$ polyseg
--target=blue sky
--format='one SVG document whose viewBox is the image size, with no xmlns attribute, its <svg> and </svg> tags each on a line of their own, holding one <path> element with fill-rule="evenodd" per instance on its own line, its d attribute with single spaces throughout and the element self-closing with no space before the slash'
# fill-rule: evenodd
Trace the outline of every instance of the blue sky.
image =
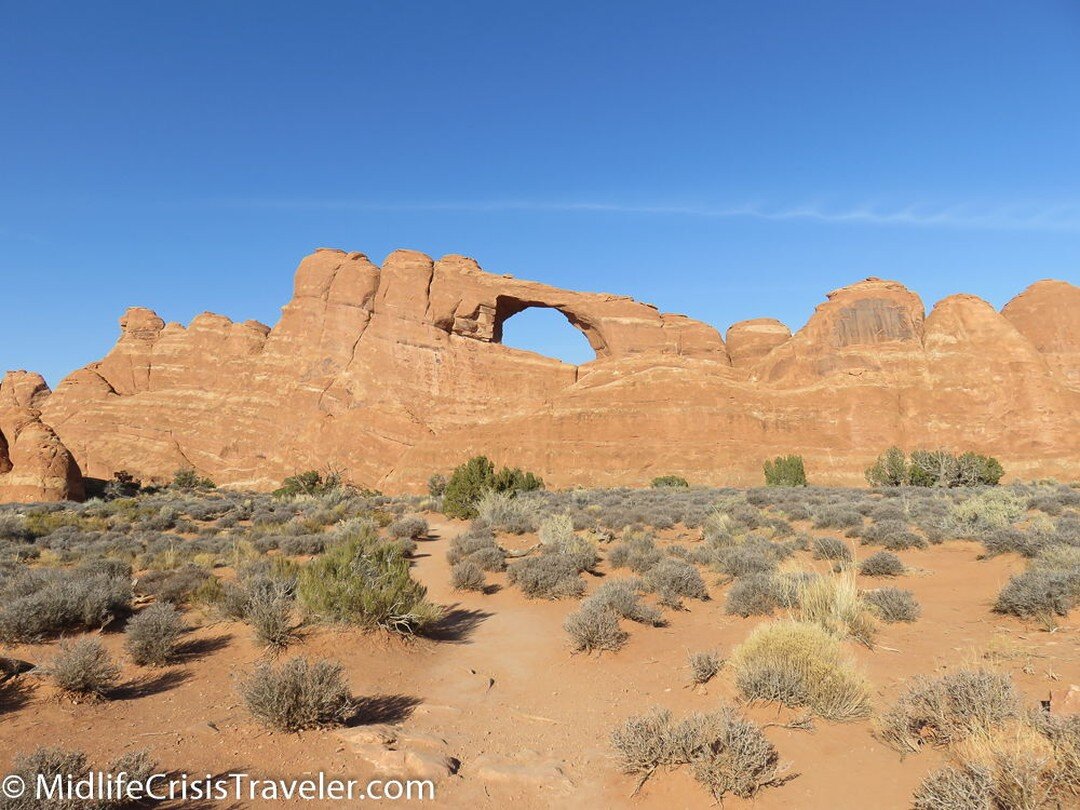
<svg viewBox="0 0 1080 810">
<path fill-rule="evenodd" d="M 396 247 L 472 255 L 487 269 L 579 289 L 624 293 L 725 329 L 739 319 L 772 315 L 798 329 L 829 290 L 870 275 L 899 279 L 932 302 L 957 291 L 973 292 L 1000 306 L 1030 282 L 1050 276 L 1080 282 L 1080 4 L 1063 0 L 656 2 L 349 2 L 19 3 L 3 0 L 0 36 L 0 368 L 40 369 L 51 382 L 109 350 L 127 305 L 151 306 L 168 320 L 188 321 L 203 309 L 275 323 L 299 259 L 318 245 L 360 250 L 379 262 Z M 568 326 L 523 313 L 507 324 L 507 340 L 573 359 L 585 358 L 585 341 Z"/>
</svg>

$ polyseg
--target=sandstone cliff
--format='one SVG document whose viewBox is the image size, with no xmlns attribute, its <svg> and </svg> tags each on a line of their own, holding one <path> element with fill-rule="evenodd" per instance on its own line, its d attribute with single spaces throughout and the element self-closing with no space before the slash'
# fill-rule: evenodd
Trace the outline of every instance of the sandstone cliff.
<svg viewBox="0 0 1080 810">
<path fill-rule="evenodd" d="M 697 483 L 760 484 L 762 459 L 775 453 L 800 452 L 817 483 L 858 484 L 869 461 L 888 445 L 971 449 L 998 455 L 1013 475 L 1075 478 L 1080 474 L 1080 290 L 1064 282 L 1039 282 L 999 312 L 975 297 L 955 296 L 940 303 L 928 317 L 918 296 L 896 282 L 870 279 L 832 293 L 797 334 L 769 318 L 735 324 L 724 339 L 708 325 L 620 296 L 574 292 L 483 271 L 469 258 L 396 251 L 379 268 L 362 254 L 323 249 L 304 259 L 296 272 L 294 293 L 275 328 L 204 313 L 186 326 L 165 323 L 149 309 L 127 310 L 116 347 L 103 359 L 69 375 L 40 405 L 42 416 L 88 476 L 107 478 L 119 468 L 158 481 L 189 465 L 220 483 L 268 489 L 300 468 L 342 467 L 355 483 L 392 490 L 420 488 L 432 470 L 447 470 L 476 451 L 536 470 L 552 484 L 642 484 L 658 473 L 678 473 Z M 578 367 L 500 345 L 505 320 L 528 307 L 554 307 L 584 334 L 597 360 Z"/>
<path fill-rule="evenodd" d="M 48 398 L 49 390 L 41 375 L 23 371 L 7 372 L 0 384 L 0 502 L 11 501 L 20 502 L 78 500 L 83 497 L 83 482 L 81 473 L 72 456 L 53 431 L 41 422 L 39 408 Z"/>
</svg>

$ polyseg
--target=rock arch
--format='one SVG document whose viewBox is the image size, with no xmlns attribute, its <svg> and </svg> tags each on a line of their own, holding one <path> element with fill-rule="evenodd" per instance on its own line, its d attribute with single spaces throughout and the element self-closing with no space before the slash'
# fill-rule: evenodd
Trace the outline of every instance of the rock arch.
<svg viewBox="0 0 1080 810">
<path fill-rule="evenodd" d="M 504 323 L 514 316 L 528 309 L 548 309 L 558 312 L 564 316 L 571 326 L 583 334 L 598 359 L 609 356 L 608 342 L 604 339 L 602 324 L 579 315 L 574 309 L 540 300 L 532 300 L 518 296 L 496 295 L 492 328 L 491 343 L 503 343 Z"/>
</svg>

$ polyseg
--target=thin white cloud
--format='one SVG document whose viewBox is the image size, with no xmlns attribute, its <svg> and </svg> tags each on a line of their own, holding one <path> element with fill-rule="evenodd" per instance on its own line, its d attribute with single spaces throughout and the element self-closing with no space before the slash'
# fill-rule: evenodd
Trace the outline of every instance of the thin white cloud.
<svg viewBox="0 0 1080 810">
<path fill-rule="evenodd" d="M 826 224 L 856 224 L 932 228 L 1080 232 L 1080 205 L 1027 203 L 1004 205 L 957 204 L 953 205 L 912 204 L 904 206 L 867 205 L 841 206 L 810 204 L 775 206 L 752 204 L 725 206 L 671 204 L 647 204 L 589 201 L 500 200 L 475 201 L 409 202 L 397 203 L 342 199 L 279 199 L 257 198 L 228 201 L 230 205 L 293 210 L 345 210 L 394 213 L 422 212 L 483 213 L 516 212 L 567 213 L 599 213 L 690 217 L 708 219 L 748 219 L 768 221 L 805 221 Z"/>
</svg>

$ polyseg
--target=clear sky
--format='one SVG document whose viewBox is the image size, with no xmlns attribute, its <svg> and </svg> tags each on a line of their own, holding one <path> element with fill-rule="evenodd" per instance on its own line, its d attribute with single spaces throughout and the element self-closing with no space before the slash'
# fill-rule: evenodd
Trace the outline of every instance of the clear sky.
<svg viewBox="0 0 1080 810">
<path fill-rule="evenodd" d="M 409 2 L 0 2 L 0 368 L 38 369 L 54 384 L 69 371 L 103 355 L 118 335 L 117 318 L 128 305 L 141 305 L 185 323 L 203 309 L 273 323 L 289 296 L 294 265 L 317 245 L 364 251 L 378 263 L 396 247 L 472 255 L 487 269 L 572 288 L 623 293 L 709 322 L 721 330 L 746 317 L 774 316 L 798 329 L 829 290 L 872 274 L 900 280 L 921 294 L 927 306 L 955 291 L 975 292 L 999 307 L 1033 280 L 1050 276 L 1080 282 L 1080 4 L 1072 0 L 870 0 L 658 2 Z M 573 329 L 522 313 L 507 324 L 507 341 L 577 360 L 589 353 Z"/>
</svg>

